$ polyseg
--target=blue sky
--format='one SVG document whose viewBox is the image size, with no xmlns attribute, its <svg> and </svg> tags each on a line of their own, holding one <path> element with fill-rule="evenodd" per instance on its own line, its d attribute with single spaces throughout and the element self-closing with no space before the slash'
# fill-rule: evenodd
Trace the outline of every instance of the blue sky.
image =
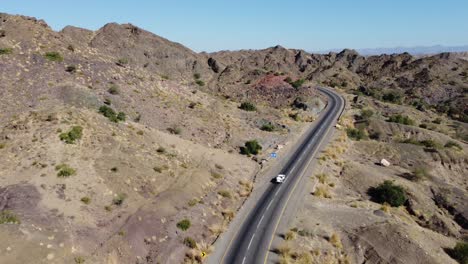
<svg viewBox="0 0 468 264">
<path fill-rule="evenodd" d="M 68 24 L 95 30 L 109 22 L 125 23 L 129 22 L 173 41 L 179 42 L 197 51 L 207 51 L 267 48 L 278 44 L 290 48 L 299 48 L 312 51 L 340 48 L 369 48 L 407 46 L 428 46 L 438 44 L 452 46 L 468 44 L 468 0 L 288 0 L 255 0 L 205 0 L 151 0 L 135 0 L 131 1 L 115 0 L 81 0 L 77 1 L 61 0 L 40 1 L 36 0 L 0 0 L 0 12 L 26 15 L 44 19 L 54 30 L 59 30 Z"/>
</svg>

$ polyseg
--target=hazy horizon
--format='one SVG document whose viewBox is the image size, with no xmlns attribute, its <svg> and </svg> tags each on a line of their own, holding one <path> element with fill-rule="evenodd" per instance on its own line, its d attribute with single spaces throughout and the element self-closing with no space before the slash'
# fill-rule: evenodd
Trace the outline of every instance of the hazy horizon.
<svg viewBox="0 0 468 264">
<path fill-rule="evenodd" d="M 79 5 L 71 5 L 62 1 L 52 0 L 45 4 L 30 0 L 20 2 L 7 0 L 2 3 L 1 12 L 31 16 L 44 19 L 55 31 L 69 25 L 95 30 L 110 22 L 131 23 L 170 40 L 180 43 L 198 52 L 204 51 L 211 52 L 225 50 L 261 49 L 277 45 L 310 51 L 336 50 L 345 48 L 356 49 L 382 49 L 405 47 L 429 47 L 437 45 L 452 47 L 468 45 L 468 35 L 461 32 L 468 32 L 468 17 L 463 14 L 468 8 L 468 2 L 453 0 L 443 2 L 435 1 L 413 1 L 409 3 L 399 0 L 386 3 L 364 0 L 358 3 L 341 0 L 337 0 L 320 3 L 316 1 L 294 0 L 282 5 L 279 1 L 258 1 L 254 3 L 245 0 L 223 3 L 212 0 L 201 2 L 194 2 L 186 0 L 175 2 L 151 1 L 132 1 L 112 2 L 107 0 L 96 2 L 88 0 L 81 1 Z"/>
</svg>

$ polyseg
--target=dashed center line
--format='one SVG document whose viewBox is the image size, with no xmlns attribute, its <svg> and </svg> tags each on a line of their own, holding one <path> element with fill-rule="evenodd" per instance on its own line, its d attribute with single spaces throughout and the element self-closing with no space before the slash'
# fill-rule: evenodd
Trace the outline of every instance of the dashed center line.
<svg viewBox="0 0 468 264">
<path fill-rule="evenodd" d="M 273 201 L 274 200 L 271 200 L 268 205 L 266 209 L 267 211 L 269 209 Z"/>
<path fill-rule="evenodd" d="M 251 238 L 250 242 L 249 242 L 247 250 L 248 249 L 249 251 L 252 242 L 255 236 L 255 232 Z"/>
<path fill-rule="evenodd" d="M 256 228 L 258 229 L 264 218 L 264 214 L 263 214 L 259 222 L 260 223 L 258 223 Z"/>
</svg>

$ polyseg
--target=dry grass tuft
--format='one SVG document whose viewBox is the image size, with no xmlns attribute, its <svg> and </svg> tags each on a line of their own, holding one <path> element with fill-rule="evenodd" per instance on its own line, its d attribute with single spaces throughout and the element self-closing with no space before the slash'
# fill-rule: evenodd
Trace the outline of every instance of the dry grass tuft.
<svg viewBox="0 0 468 264">
<path fill-rule="evenodd" d="M 314 194 L 314 196 L 319 197 L 328 198 L 332 198 L 332 197 L 329 190 L 327 186 L 318 186 L 315 191 Z"/>
<path fill-rule="evenodd" d="M 202 252 L 206 253 L 206 255 L 207 255 L 211 254 L 214 250 L 214 246 L 203 240 L 198 243 L 197 244 L 198 249 Z"/>
<path fill-rule="evenodd" d="M 325 184 L 327 180 L 327 175 L 324 173 L 320 173 L 316 175 L 316 177 L 319 181 L 321 184 Z"/>
<path fill-rule="evenodd" d="M 287 232 L 284 235 L 284 239 L 288 241 L 293 240 L 296 238 L 296 232 L 295 232 L 291 230 Z"/>
<path fill-rule="evenodd" d="M 213 235 L 217 236 L 221 234 L 226 231 L 226 227 L 224 223 L 220 224 L 213 224 L 208 228 Z"/>
<path fill-rule="evenodd" d="M 234 218 L 235 214 L 236 213 L 232 210 L 230 209 L 226 209 L 222 211 L 222 215 L 226 221 L 230 221 Z"/>
<path fill-rule="evenodd" d="M 291 251 L 291 247 L 286 243 L 283 244 L 275 249 L 275 252 L 282 257 L 284 257 L 288 258 L 290 255 Z"/>
<path fill-rule="evenodd" d="M 391 208 L 391 207 L 388 203 L 384 203 L 381 207 L 380 210 L 384 211 L 385 213 L 389 213 Z"/>
<path fill-rule="evenodd" d="M 240 197 L 245 197 L 249 196 L 253 189 L 253 182 L 246 180 L 243 179 L 239 181 L 239 183 L 242 187 L 238 192 Z"/>
<path fill-rule="evenodd" d="M 333 233 L 329 239 L 329 241 L 334 247 L 338 249 L 342 249 L 343 247 L 341 240 L 338 234 L 334 233 Z"/>
</svg>

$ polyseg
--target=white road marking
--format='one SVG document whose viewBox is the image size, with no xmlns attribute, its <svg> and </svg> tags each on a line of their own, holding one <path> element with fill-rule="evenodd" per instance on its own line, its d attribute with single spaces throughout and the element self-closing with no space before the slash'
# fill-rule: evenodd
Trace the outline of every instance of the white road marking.
<svg viewBox="0 0 468 264">
<path fill-rule="evenodd" d="M 258 223 L 256 228 L 258 229 L 264 218 L 264 214 L 263 214 L 259 222 L 260 223 Z"/>
<path fill-rule="evenodd" d="M 252 242 L 255 236 L 255 232 L 251 238 L 250 242 L 249 242 L 247 250 L 249 250 Z"/>
<path fill-rule="evenodd" d="M 246 257 L 245 255 L 242 262 L 242 264 L 244 264 L 245 263 Z"/>
<path fill-rule="evenodd" d="M 267 211 L 269 209 L 273 201 L 274 200 L 271 200 L 268 205 L 266 209 Z"/>
<path fill-rule="evenodd" d="M 276 197 L 280 189 L 278 189 L 275 193 L 274 197 L 275 196 Z"/>
</svg>

